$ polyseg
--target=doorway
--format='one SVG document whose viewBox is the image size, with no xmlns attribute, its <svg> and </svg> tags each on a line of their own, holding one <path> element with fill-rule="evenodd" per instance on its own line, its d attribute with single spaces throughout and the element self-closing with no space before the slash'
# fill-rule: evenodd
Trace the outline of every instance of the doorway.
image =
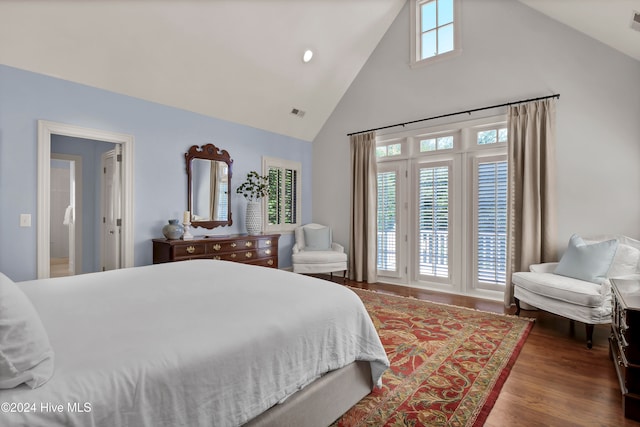
<svg viewBox="0 0 640 427">
<path fill-rule="evenodd" d="M 37 218 L 37 273 L 39 279 L 51 277 L 51 198 L 51 146 L 52 136 L 58 135 L 72 137 L 90 141 L 102 141 L 113 144 L 121 150 L 120 177 L 121 181 L 119 202 L 121 207 L 121 214 L 119 240 L 119 247 L 120 251 L 118 268 L 134 266 L 133 241 L 133 136 L 129 135 L 91 129 L 40 120 L 38 124 L 38 195 Z M 76 263 L 75 270 L 79 272 L 79 267 Z M 86 246 L 82 252 L 88 252 Z"/>
</svg>

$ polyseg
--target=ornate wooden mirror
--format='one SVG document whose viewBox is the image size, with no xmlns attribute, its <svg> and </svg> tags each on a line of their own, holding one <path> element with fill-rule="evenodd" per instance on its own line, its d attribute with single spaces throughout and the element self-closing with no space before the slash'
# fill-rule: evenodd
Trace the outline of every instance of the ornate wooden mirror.
<svg viewBox="0 0 640 427">
<path fill-rule="evenodd" d="M 226 150 L 221 150 L 211 143 L 201 146 L 192 145 L 185 155 L 188 180 L 188 209 L 191 215 L 191 225 L 195 227 L 202 227 L 210 229 L 220 226 L 232 225 L 231 200 L 231 188 L 232 166 L 233 161 Z"/>
</svg>

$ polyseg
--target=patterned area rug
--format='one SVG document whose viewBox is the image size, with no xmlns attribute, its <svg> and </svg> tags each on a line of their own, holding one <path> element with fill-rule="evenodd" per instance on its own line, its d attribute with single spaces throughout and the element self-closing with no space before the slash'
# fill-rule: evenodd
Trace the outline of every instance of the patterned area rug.
<svg viewBox="0 0 640 427">
<path fill-rule="evenodd" d="M 383 386 L 376 389 L 334 423 L 335 427 L 373 426 L 483 426 L 533 324 L 531 320 L 401 297 L 352 288 L 362 299 L 377 329 L 392 366 L 383 376 Z"/>
</svg>

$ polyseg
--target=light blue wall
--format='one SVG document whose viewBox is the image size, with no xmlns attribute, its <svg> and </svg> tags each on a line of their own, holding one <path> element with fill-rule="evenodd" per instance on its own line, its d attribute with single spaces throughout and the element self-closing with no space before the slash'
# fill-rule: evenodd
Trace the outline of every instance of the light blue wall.
<svg viewBox="0 0 640 427">
<path fill-rule="evenodd" d="M 106 142 L 89 140 L 59 135 L 52 135 L 51 142 L 51 153 L 80 155 L 82 159 L 82 258 L 81 273 L 101 271 L 100 255 L 101 211 L 101 158 L 102 154 L 114 148 L 115 144 Z"/>
<path fill-rule="evenodd" d="M 38 119 L 127 134 L 134 135 L 134 214 L 135 266 L 152 263 L 152 238 L 162 237 L 161 228 L 169 218 L 181 218 L 187 202 L 184 154 L 190 146 L 211 143 L 229 151 L 233 161 L 233 191 L 249 170 L 261 171 L 262 155 L 301 162 L 303 194 L 302 217 L 304 223 L 311 220 L 311 144 L 304 141 L 82 85 L 5 66 L 0 64 L 0 270 L 16 281 L 36 278 L 37 129 Z M 233 226 L 215 229 L 217 233 L 226 234 L 244 232 L 245 201 L 233 192 L 232 198 Z M 289 267 L 293 235 L 280 237 L 280 267 Z M 19 228 L 20 213 L 32 213 L 32 228 Z"/>
</svg>

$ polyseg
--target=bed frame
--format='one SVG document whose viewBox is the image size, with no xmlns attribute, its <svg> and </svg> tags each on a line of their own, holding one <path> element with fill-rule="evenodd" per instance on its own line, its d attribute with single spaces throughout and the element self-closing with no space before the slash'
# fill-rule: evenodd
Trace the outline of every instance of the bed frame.
<svg viewBox="0 0 640 427">
<path fill-rule="evenodd" d="M 370 362 L 357 361 L 340 369 L 330 372 L 291 396 L 282 403 L 274 406 L 246 424 L 245 427 L 279 427 L 288 426 L 327 427 L 365 396 L 369 394 L 373 388 L 370 366 Z"/>
</svg>

